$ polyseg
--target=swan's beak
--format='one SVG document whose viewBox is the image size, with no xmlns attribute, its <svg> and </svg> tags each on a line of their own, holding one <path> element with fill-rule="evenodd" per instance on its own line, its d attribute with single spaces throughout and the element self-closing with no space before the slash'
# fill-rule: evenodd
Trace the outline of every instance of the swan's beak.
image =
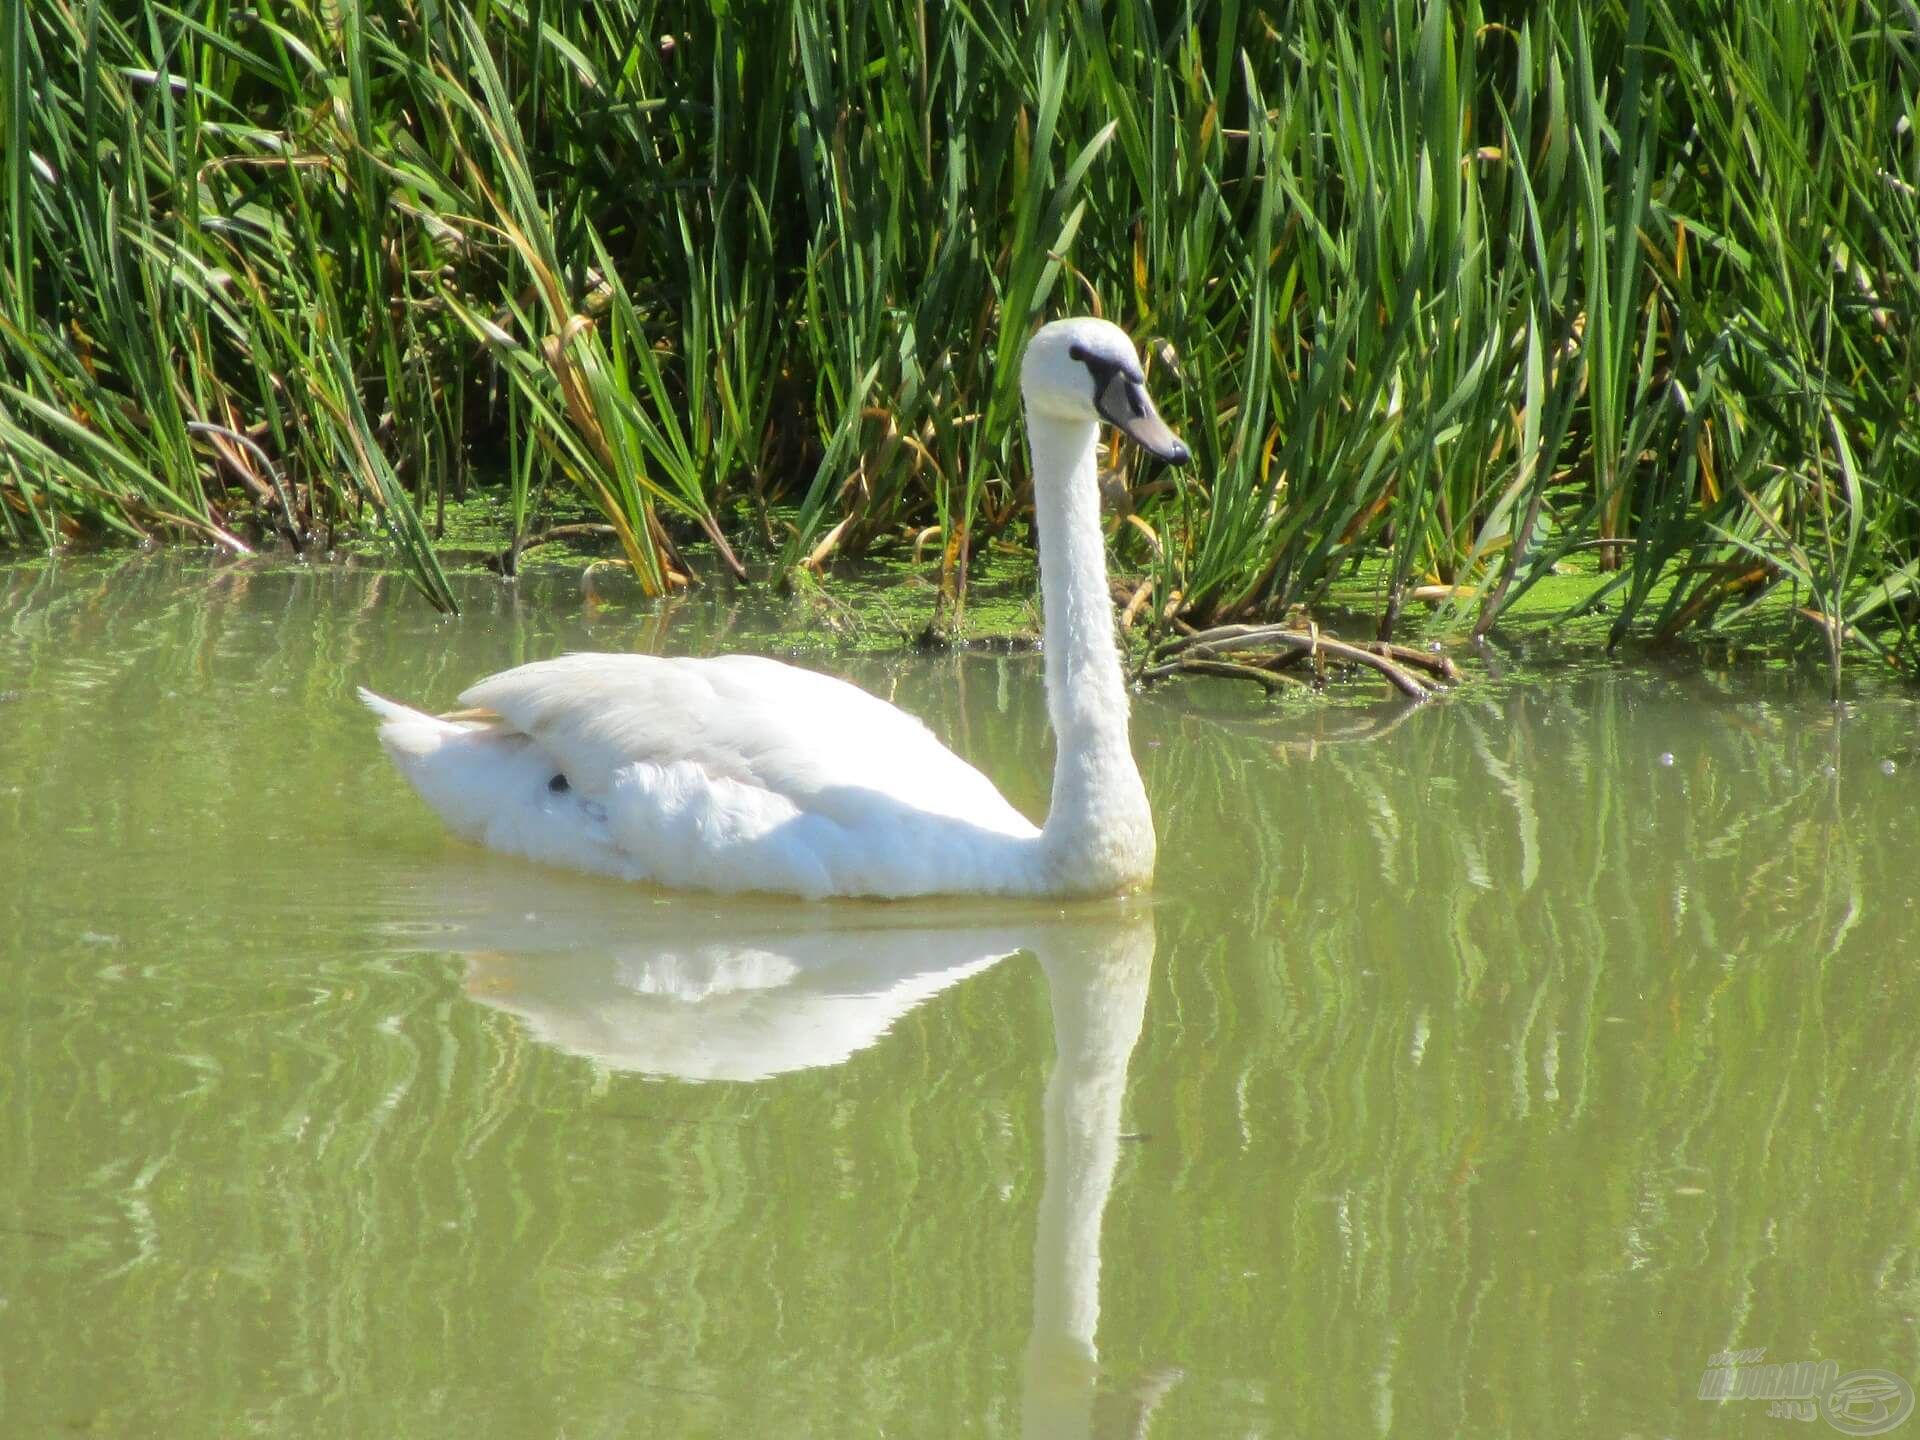
<svg viewBox="0 0 1920 1440">
<path fill-rule="evenodd" d="M 1143 384 L 1116 368 L 1096 395 L 1095 408 L 1102 417 L 1116 426 L 1151 455 L 1170 465 L 1184 465 L 1191 459 L 1190 451 L 1159 416 Z"/>
</svg>

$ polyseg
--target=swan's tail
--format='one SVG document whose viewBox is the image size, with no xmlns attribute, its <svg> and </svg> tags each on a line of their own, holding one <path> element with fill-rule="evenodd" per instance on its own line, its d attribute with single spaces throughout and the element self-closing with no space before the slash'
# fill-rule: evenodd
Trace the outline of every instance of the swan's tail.
<svg viewBox="0 0 1920 1440">
<path fill-rule="evenodd" d="M 414 764 L 430 756 L 449 740 L 463 733 L 463 727 L 386 699 L 361 686 L 357 691 L 360 699 L 382 722 L 378 733 L 380 741 L 395 764 L 412 779 Z"/>
<path fill-rule="evenodd" d="M 457 835 L 500 849 L 591 869 L 606 869 L 594 827 L 582 827 L 560 802 L 568 790 L 552 783 L 561 772 L 556 762 L 524 735 L 509 729 L 488 711 L 462 712 L 450 718 L 432 716 L 361 689 L 358 697 L 380 720 L 379 738 L 390 759 L 412 787 Z"/>
<path fill-rule="evenodd" d="M 382 720 L 377 737 L 394 765 L 409 783 L 455 832 L 472 839 L 482 839 L 504 796 L 519 788 L 510 784 L 526 746 L 523 738 L 498 736 L 478 727 L 441 719 L 396 703 L 361 687 L 359 699 Z"/>
</svg>

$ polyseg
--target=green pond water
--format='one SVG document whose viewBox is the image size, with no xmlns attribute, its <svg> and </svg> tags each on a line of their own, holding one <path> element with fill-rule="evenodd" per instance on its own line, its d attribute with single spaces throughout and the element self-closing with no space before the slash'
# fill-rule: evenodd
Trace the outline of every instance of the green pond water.
<svg viewBox="0 0 1920 1440">
<path fill-rule="evenodd" d="M 9 1436 L 1664 1436 L 1838 1433 L 1771 1415 L 1769 1400 L 1699 1398 L 1722 1351 L 1920 1376 L 1920 703 L 1894 689 L 1828 705 L 1818 675 L 1487 658 L 1462 693 L 1411 712 L 1363 687 L 1336 703 L 1268 704 L 1219 681 L 1140 696 L 1134 736 L 1162 833 L 1155 892 L 1130 905 L 822 904 L 670 896 L 552 873 L 454 844 L 383 760 L 354 685 L 443 706 L 480 674 L 571 649 L 772 650 L 797 619 L 786 603 L 600 604 L 569 578 L 460 582 L 465 615 L 444 621 L 394 579 L 344 567 L 228 566 L 167 555 L 0 569 L 0 1433 Z M 808 659 L 895 698 L 1039 814 L 1051 763 L 1035 654 L 835 655 Z"/>
</svg>

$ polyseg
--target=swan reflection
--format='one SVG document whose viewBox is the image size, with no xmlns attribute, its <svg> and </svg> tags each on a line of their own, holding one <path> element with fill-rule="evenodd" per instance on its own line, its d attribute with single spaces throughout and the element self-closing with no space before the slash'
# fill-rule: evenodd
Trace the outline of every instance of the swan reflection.
<svg viewBox="0 0 1920 1440">
<path fill-rule="evenodd" d="M 778 929 L 771 920 L 674 905 L 608 945 L 558 955 L 525 949 L 488 949 L 469 956 L 466 989 L 471 998 L 518 1017 L 536 1039 L 614 1069 L 673 1079 L 749 1081 L 841 1063 L 871 1046 L 916 1005 L 1021 948 L 1018 940 L 996 931 L 949 931 L 894 924 L 855 929 Z"/>
<path fill-rule="evenodd" d="M 1056 1050 L 1044 1097 L 1044 1181 L 1035 1238 L 1033 1326 L 1024 1364 L 1023 1432 L 1032 1438 L 1140 1434 L 1167 1381 L 1131 1401 L 1131 1415 L 1096 1413 L 1101 1228 L 1121 1145 L 1121 1114 L 1130 1057 L 1141 1032 L 1154 947 L 1153 917 L 1144 905 L 1108 903 L 1066 911 L 1040 906 L 1003 906 L 981 924 L 978 904 L 794 905 L 790 902 L 642 896 L 626 889 L 555 877 L 513 877 L 484 866 L 481 878 L 437 888 L 455 915 L 432 946 L 468 954 L 467 993 L 481 1003 L 516 1016 L 538 1040 L 618 1070 L 680 1080 L 752 1080 L 839 1063 L 877 1043 L 903 1016 L 944 990 L 1021 951 L 1036 956 L 1048 980 Z"/>
<path fill-rule="evenodd" d="M 1028 1437 L 1091 1437 L 1098 1373 L 1095 1341 L 1099 1315 L 1100 1231 L 1119 1153 L 1121 1113 L 1129 1062 L 1142 1027 L 1154 946 L 1151 914 L 1143 912 L 1101 924 L 1064 925 L 1035 933 L 1024 947 L 1036 954 L 1048 978 L 1056 1051 L 1044 1098 L 1044 1182 L 1036 1231 L 1034 1265 L 1034 1320 L 1025 1369 L 1022 1430 Z M 1118 1423 L 1101 1434 L 1144 1435 L 1147 1415 L 1110 1417 Z M 1159 1394 L 1136 1397 L 1149 1410 Z"/>
</svg>

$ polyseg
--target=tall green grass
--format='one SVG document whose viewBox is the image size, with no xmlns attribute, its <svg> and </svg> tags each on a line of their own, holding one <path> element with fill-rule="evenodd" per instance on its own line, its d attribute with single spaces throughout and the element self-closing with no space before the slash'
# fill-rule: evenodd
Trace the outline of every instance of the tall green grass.
<svg viewBox="0 0 1920 1440">
<path fill-rule="evenodd" d="M 1894 0 L 1452 4 L 1406 1 L 925 7 L 905 0 L 742 6 L 355 3 L 230 5 L 0 0 L 5 212 L 0 228 L 0 542 L 46 545 L 77 529 L 323 545 L 340 526 L 380 526 L 430 598 L 451 605 L 430 541 L 441 505 L 478 482 L 501 486 L 519 537 L 567 490 L 603 513 L 640 580 L 657 592 L 768 557 L 773 578 L 894 546 L 934 569 L 954 606 L 979 555 L 1024 537 L 1028 480 L 1018 429 L 1017 356 L 1031 325 L 1054 313 L 1098 309 L 1142 338 L 1158 395 L 1199 459 L 1172 477 L 1117 451 L 1115 555 L 1151 624 L 1244 618 L 1322 601 L 1343 570 L 1372 563 L 1383 633 L 1440 602 L 1442 623 L 1481 632 L 1556 567 L 1598 561 L 1581 604 L 1656 639 L 1718 627 L 1784 585 L 1783 624 L 1816 646 L 1920 665 L 1920 418 L 1913 330 L 1920 287 L 1919 21 Z"/>
</svg>

